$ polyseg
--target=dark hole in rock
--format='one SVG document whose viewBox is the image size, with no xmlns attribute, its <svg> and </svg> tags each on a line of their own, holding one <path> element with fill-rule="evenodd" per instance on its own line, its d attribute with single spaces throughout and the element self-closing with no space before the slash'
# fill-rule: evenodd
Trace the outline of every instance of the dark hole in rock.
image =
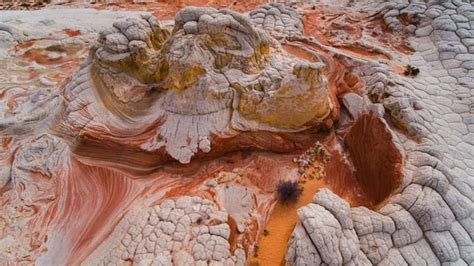
<svg viewBox="0 0 474 266">
<path fill-rule="evenodd" d="M 393 142 L 392 135 L 386 125 L 381 118 L 375 116 L 371 113 L 361 114 L 345 137 L 344 141 L 349 151 L 351 160 L 355 169 L 355 176 L 360 186 L 372 207 L 380 203 L 385 199 L 400 186 L 402 180 L 403 160 L 402 155 Z"/>
</svg>

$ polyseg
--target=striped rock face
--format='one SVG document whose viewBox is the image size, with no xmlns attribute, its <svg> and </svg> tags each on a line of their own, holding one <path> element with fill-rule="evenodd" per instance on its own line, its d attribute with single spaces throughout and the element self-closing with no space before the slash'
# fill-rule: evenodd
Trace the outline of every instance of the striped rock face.
<svg viewBox="0 0 474 266">
<path fill-rule="evenodd" d="M 328 97 L 326 81 L 321 72 L 323 64 L 306 62 L 288 55 L 270 34 L 255 26 L 248 17 L 232 11 L 190 7 L 180 11 L 176 16 L 173 28 L 160 26 L 154 17 L 144 16 L 117 21 L 112 28 L 101 33 L 98 43 L 80 69 L 72 78 L 65 90 L 66 103 L 65 124 L 74 134 L 78 132 L 81 146 L 88 145 L 82 136 L 100 133 L 111 138 L 127 137 L 136 151 L 155 153 L 155 159 L 150 159 L 156 166 L 168 156 L 182 163 L 189 163 L 195 154 L 212 152 L 213 145 L 223 139 L 244 137 L 245 132 L 264 131 L 278 133 L 300 132 L 320 124 L 331 113 L 331 105 Z M 261 149 L 272 150 L 267 144 L 273 140 L 271 134 L 268 142 L 261 145 Z M 236 147 L 229 146 L 217 149 L 224 153 Z"/>
</svg>

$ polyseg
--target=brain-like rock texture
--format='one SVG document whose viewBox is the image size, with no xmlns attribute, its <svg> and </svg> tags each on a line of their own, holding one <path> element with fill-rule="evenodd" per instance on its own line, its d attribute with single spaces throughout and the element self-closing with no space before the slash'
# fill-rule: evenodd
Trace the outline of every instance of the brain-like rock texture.
<svg viewBox="0 0 474 266">
<path fill-rule="evenodd" d="M 466 1 L 212 1 L 186 1 L 148 3 L 69 3 L 35 11 L 0 11 L 0 233 L 0 261 L 4 264 L 73 265 L 212 265 L 280 264 L 301 265 L 474 265 L 474 71 L 474 6 Z M 297 182 L 304 190 L 294 205 L 277 203 L 276 188 L 281 180 Z"/>
<path fill-rule="evenodd" d="M 71 129 L 71 134 L 83 147 L 88 145 L 80 140 L 85 136 L 100 133 L 110 138 L 132 138 L 137 152 L 153 152 L 158 155 L 147 160 L 159 163 L 168 155 L 182 163 L 189 163 L 193 155 L 210 152 L 225 139 L 240 138 L 245 142 L 245 132 L 264 131 L 275 133 L 299 132 L 319 124 L 331 113 L 331 104 L 328 97 L 326 80 L 321 70 L 323 64 L 309 63 L 290 56 L 264 31 L 252 24 L 248 17 L 229 10 L 216 10 L 212 8 L 189 7 L 177 12 L 174 28 L 161 27 L 154 17 L 145 16 L 117 21 L 112 28 L 101 33 L 98 44 L 93 48 L 89 57 L 65 88 L 65 96 L 68 100 L 65 112 L 65 119 Z M 262 149 L 271 150 L 271 143 L 260 143 Z M 229 152 L 231 147 L 218 147 L 216 151 Z M 131 137 L 131 128 L 136 128 Z M 306 105 L 307 100 L 313 104 Z"/>
<path fill-rule="evenodd" d="M 467 28 L 471 28 L 474 16 L 472 4 L 459 1 L 440 2 L 432 1 L 427 3 L 386 3 L 379 6 L 388 26 L 401 30 L 403 25 L 400 20 L 408 18 L 411 24 L 405 28 L 413 33 L 412 42 L 423 43 L 423 47 L 414 46 L 416 52 L 406 59 L 407 63 L 421 66 L 423 74 L 413 82 L 388 75 L 387 70 L 373 66 L 364 69 L 371 77 L 367 79 L 367 92 L 383 104 L 397 126 L 404 129 L 418 140 L 406 149 L 404 180 L 399 192 L 388 199 L 375 211 L 362 207 L 349 208 L 338 196 L 326 190 L 317 193 L 312 203 L 298 211 L 300 221 L 293 233 L 286 259 L 298 265 L 318 263 L 335 263 L 415 265 L 457 264 L 472 265 L 474 248 L 472 240 L 473 225 L 472 158 L 472 131 L 467 128 L 472 122 L 472 73 L 468 66 L 473 51 L 467 42 Z M 351 253 L 341 242 L 347 234 L 345 230 L 353 230 L 350 240 L 343 243 L 353 243 Z M 404 145 L 408 146 L 409 140 L 404 140 Z M 337 201 L 339 206 L 334 208 Z"/>
<path fill-rule="evenodd" d="M 153 208 L 139 213 L 130 213 L 118 226 L 109 240 L 110 243 L 104 243 L 103 247 L 104 251 L 100 248 L 86 260 L 84 264 L 109 263 L 119 264 L 124 261 L 130 260 L 138 264 L 151 263 L 168 265 L 174 263 L 182 265 L 192 264 L 196 261 L 220 261 L 226 264 L 243 264 L 245 260 L 245 252 L 240 245 L 232 256 L 229 240 L 231 233 L 228 222 L 228 214 L 224 211 L 219 211 L 212 202 L 196 197 L 183 196 L 174 201 L 168 200 Z M 104 252 L 108 255 L 103 258 Z"/>
</svg>

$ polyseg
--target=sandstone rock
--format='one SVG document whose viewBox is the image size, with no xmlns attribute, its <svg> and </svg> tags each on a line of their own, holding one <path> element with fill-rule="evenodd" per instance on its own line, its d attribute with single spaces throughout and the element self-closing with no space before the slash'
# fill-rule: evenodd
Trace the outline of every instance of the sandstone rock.
<svg viewBox="0 0 474 266">
<path fill-rule="evenodd" d="M 451 129 L 444 133 L 442 127 L 460 120 L 455 113 L 465 111 L 453 106 L 453 101 L 464 89 L 464 85 L 457 86 L 449 83 L 469 74 L 458 67 L 470 68 L 468 64 L 462 65 L 452 60 L 462 58 L 472 61 L 469 56 L 460 56 L 465 50 L 459 38 L 453 34 L 466 20 L 459 16 L 464 8 L 472 8 L 471 4 L 456 1 L 417 3 L 412 13 L 408 12 L 407 3 L 400 3 L 400 7 L 394 3 L 379 5 L 390 28 L 401 28 L 397 15 L 403 12 L 416 17 L 419 21 L 414 40 L 425 44 L 415 47 L 415 54 L 407 60 L 410 64 L 429 65 L 422 78 L 414 81 L 404 82 L 396 76 L 391 76 L 385 68 L 372 66 L 362 70 L 366 75 L 367 92 L 371 99 L 383 104 L 393 122 L 409 134 L 420 139 L 417 144 L 411 145 L 408 140 L 401 140 L 403 146 L 397 146 L 406 151 L 404 181 L 399 192 L 390 196 L 376 212 L 360 207 L 350 208 L 351 218 L 359 243 L 360 251 L 373 263 L 403 265 L 422 264 L 429 265 L 452 264 L 468 265 L 473 260 L 466 250 L 474 251 L 468 233 L 473 227 L 472 218 L 472 198 L 470 188 L 461 184 L 471 179 L 463 173 L 472 167 L 461 162 L 470 153 L 456 147 L 460 145 L 470 150 L 461 140 L 455 141 L 456 137 L 469 133 L 467 131 Z M 301 257 L 294 257 L 298 253 L 295 242 L 290 241 L 287 255 L 292 255 L 292 261 L 306 261 Z M 298 239 L 306 239 L 304 234 L 297 225 L 294 232 L 298 234 Z M 433 117 L 447 115 L 445 124 L 439 120 L 435 122 Z M 439 47 L 442 51 L 449 50 L 451 54 L 432 52 Z M 318 245 L 304 246 L 304 250 L 318 249 Z M 449 158 L 452 152 L 457 154 L 456 159 Z M 451 41 L 450 45 L 445 44 L 446 39 Z M 435 68 L 441 71 L 431 73 Z M 313 214 L 307 213 L 307 218 Z"/>
<path fill-rule="evenodd" d="M 353 225 L 350 218 L 349 208 L 348 204 L 329 191 L 324 189 L 317 193 L 314 199 L 314 204 L 311 204 L 298 210 L 298 215 L 301 222 L 297 226 L 290 239 L 288 252 L 286 256 L 286 260 L 298 265 L 312 263 L 320 264 L 325 263 L 329 264 L 333 263 L 337 264 L 355 262 L 359 260 L 359 241 L 357 240 Z"/>
<path fill-rule="evenodd" d="M 273 4 L 264 5 L 250 12 L 250 16 L 251 20 L 254 24 L 272 34 L 277 38 L 281 36 L 290 35 L 295 35 L 302 34 L 303 30 L 303 25 L 300 19 L 300 16 L 297 11 L 284 5 L 271 3 Z"/>
<path fill-rule="evenodd" d="M 184 196 L 174 200 L 169 199 L 159 204 L 160 210 L 170 208 L 170 215 L 165 218 L 160 218 L 156 224 L 145 218 L 154 212 L 154 208 L 147 208 L 129 213 L 127 219 L 123 220 L 111 237 L 102 244 L 84 263 L 105 263 L 113 261 L 124 261 L 128 259 L 141 260 L 136 263 L 143 263 L 156 264 L 173 262 L 182 265 L 193 263 L 200 260 L 217 262 L 231 258 L 241 263 L 246 259 L 239 255 L 233 256 L 229 250 L 229 241 L 230 233 L 228 224 L 224 220 L 215 225 L 216 220 L 212 218 L 212 214 L 220 212 L 214 204 L 209 204 L 209 216 L 202 218 L 199 222 L 183 223 L 183 219 L 197 212 L 191 209 L 185 209 L 185 212 L 180 208 L 182 204 L 189 201 L 190 197 Z M 137 247 L 148 242 L 157 247 L 150 250 L 146 249 L 141 251 L 127 252 L 125 256 L 121 255 L 124 248 Z M 205 203 L 203 199 L 195 198 L 195 204 L 201 204 Z M 126 245 L 122 244 L 129 234 L 133 237 L 127 241 Z M 137 258 L 136 253 L 142 253 L 141 259 Z M 122 229 L 130 228 L 127 232 Z M 147 229 L 154 233 L 147 233 Z M 149 225 L 141 225 L 143 222 Z M 115 239 L 122 239 L 120 242 Z"/>
<path fill-rule="evenodd" d="M 359 115 L 360 114 L 364 112 L 366 108 L 366 105 L 362 97 L 354 93 L 348 93 L 343 96 L 343 103 L 344 105 L 347 109 L 352 117 L 352 118 L 357 119 Z"/>
<path fill-rule="evenodd" d="M 118 139 L 125 137 L 124 131 L 128 127 L 139 124 L 154 125 L 159 121 L 160 126 L 142 129 L 135 133 L 137 141 L 134 148 L 146 153 L 152 152 L 159 155 L 146 160 L 158 165 L 165 161 L 168 155 L 182 163 L 189 163 L 194 155 L 215 151 L 226 152 L 233 147 L 223 147 L 211 148 L 224 138 L 235 137 L 236 133 L 258 130 L 274 132 L 298 132 L 320 123 L 331 111 L 325 80 L 319 64 L 311 64 L 279 55 L 278 46 L 267 33 L 253 25 L 247 17 L 231 11 L 192 7 L 184 9 L 177 14 L 175 26 L 171 34 L 152 17 L 144 15 L 138 18 L 129 18 L 114 23 L 114 27 L 101 33 L 99 43 L 66 88 L 65 96 L 68 100 L 64 125 L 70 128 L 84 149 L 88 145 L 85 136 L 97 130 Z M 313 105 L 300 104 L 311 98 Z M 75 135 L 76 129 L 80 129 L 79 135 Z M 149 137 L 151 131 L 155 136 Z"/>
</svg>

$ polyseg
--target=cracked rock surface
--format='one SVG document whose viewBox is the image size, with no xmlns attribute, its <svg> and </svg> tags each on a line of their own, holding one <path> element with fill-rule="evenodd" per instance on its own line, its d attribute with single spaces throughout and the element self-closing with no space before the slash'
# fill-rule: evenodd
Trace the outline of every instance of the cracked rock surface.
<svg viewBox="0 0 474 266">
<path fill-rule="evenodd" d="M 472 265 L 473 261 L 473 184 L 474 129 L 472 125 L 474 90 L 473 83 L 474 73 L 469 66 L 472 61 L 473 47 L 468 41 L 474 36 L 471 31 L 474 21 L 474 7 L 469 3 L 461 1 L 450 1 L 408 2 L 401 1 L 378 4 L 388 26 L 401 31 L 401 19 L 412 23 L 404 29 L 412 32 L 411 41 L 416 52 L 403 58 L 404 63 L 420 66 L 420 75 L 414 79 L 401 78 L 390 74 L 390 70 L 383 66 L 360 66 L 368 76 L 366 92 L 382 103 L 396 125 L 408 131 L 409 138 L 399 134 L 406 153 L 404 181 L 398 192 L 389 198 L 375 211 L 362 207 L 351 208 L 336 195 L 327 190 L 321 190 L 315 196 L 312 203 L 297 211 L 300 220 L 291 237 L 286 259 L 294 264 L 303 265 L 318 263 L 330 264 L 335 263 L 398 265 L 438 265 L 443 264 Z"/>
<path fill-rule="evenodd" d="M 331 113 L 331 104 L 328 98 L 325 76 L 321 73 L 322 63 L 309 63 L 288 55 L 270 35 L 252 22 L 247 16 L 228 10 L 217 10 L 212 8 L 190 7 L 177 12 L 173 28 L 161 27 L 154 17 L 144 16 L 117 21 L 112 28 L 102 32 L 98 43 L 65 88 L 66 107 L 64 116 L 66 127 L 71 127 L 70 136 L 77 139 L 81 155 L 87 152 L 87 141 L 80 141 L 89 135 L 101 132 L 111 138 L 127 138 L 129 142 L 136 140 L 134 149 L 141 149 L 143 154 L 152 152 L 157 155 L 149 160 L 160 163 L 168 156 L 182 163 L 189 163 L 194 155 L 230 151 L 232 147 L 213 147 L 224 139 L 245 137 L 245 132 L 258 130 L 276 133 L 299 132 L 321 123 Z M 135 126 L 138 130 L 133 138 L 127 130 Z M 262 149 L 272 150 L 271 143 L 261 143 Z M 312 105 L 297 104 L 311 99 Z M 286 10 L 285 6 L 278 6 L 281 10 Z M 296 16 L 292 10 L 286 12 Z"/>
<path fill-rule="evenodd" d="M 108 263 L 117 264 L 130 260 L 135 264 L 169 265 L 173 262 L 180 265 L 192 264 L 205 265 L 210 261 L 216 261 L 230 265 L 245 265 L 245 253 L 242 246 L 238 246 L 232 256 L 229 240 L 231 232 L 228 223 L 228 213 L 217 209 L 216 205 L 211 201 L 196 197 L 183 196 L 173 200 L 168 199 L 151 208 L 129 213 L 116 228 L 108 240 L 84 261 L 85 264 L 104 264 Z M 104 250 L 106 255 L 104 258 Z"/>
</svg>

